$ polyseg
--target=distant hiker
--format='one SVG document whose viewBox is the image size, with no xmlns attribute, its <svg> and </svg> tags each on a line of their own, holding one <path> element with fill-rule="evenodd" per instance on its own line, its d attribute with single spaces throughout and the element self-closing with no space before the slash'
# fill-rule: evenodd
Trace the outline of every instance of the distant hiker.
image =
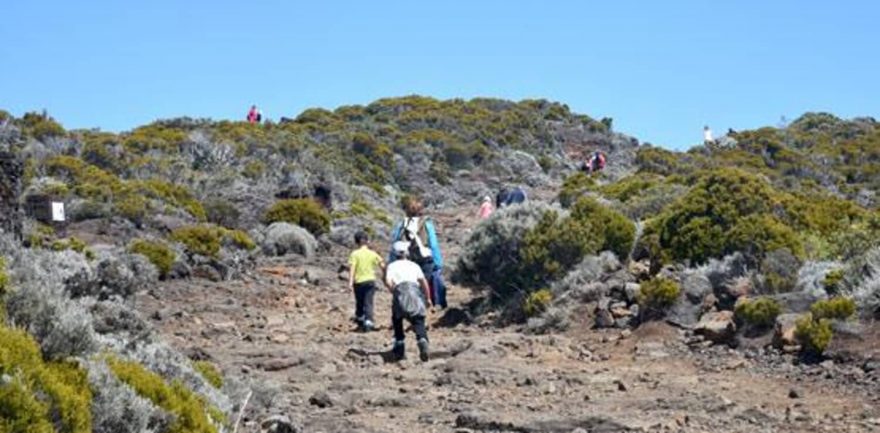
<svg viewBox="0 0 880 433">
<path fill-rule="evenodd" d="M 435 227 L 432 218 L 423 216 L 423 206 L 420 200 L 416 198 L 410 198 L 403 203 L 403 209 L 406 215 L 404 220 L 395 225 L 392 231 L 391 242 L 404 241 L 409 244 L 408 258 L 419 265 L 430 284 L 430 292 L 432 303 L 446 309 L 446 290 L 442 275 L 443 260 Z M 395 259 L 393 249 L 389 255 L 389 264 Z"/>
<path fill-rule="evenodd" d="M 428 283 L 420 266 L 406 257 L 410 254 L 410 243 L 403 241 L 398 241 L 393 244 L 392 250 L 395 260 L 387 266 L 385 276 L 385 283 L 392 295 L 392 326 L 394 338 L 392 350 L 395 359 L 399 360 L 405 358 L 405 344 L 404 319 L 409 321 L 416 336 L 420 357 L 423 362 L 429 360 L 429 344 L 426 326 L 427 300 L 430 296 Z"/>
<path fill-rule="evenodd" d="M 594 173 L 600 171 L 604 169 L 606 164 L 606 158 L 604 154 L 599 151 L 595 151 L 592 155 L 589 162 L 588 167 L 589 165 L 589 171 Z"/>
<path fill-rule="evenodd" d="M 494 210 L 491 200 L 490 196 L 485 196 L 479 209 L 478 214 L 479 219 L 486 219 L 490 217 Z"/>
<path fill-rule="evenodd" d="M 510 189 L 505 188 L 500 191 L 496 197 L 496 201 L 498 209 L 516 204 L 521 204 L 527 200 L 527 195 L 525 191 L 522 187 L 517 186 L 517 187 Z"/>
<path fill-rule="evenodd" d="M 703 131 L 704 140 L 704 144 L 707 145 L 714 144 L 715 142 L 715 138 L 714 140 L 713 134 L 709 126 L 704 126 Z"/>
<path fill-rule="evenodd" d="M 252 105 L 247 115 L 247 121 L 252 124 L 257 124 L 261 122 L 262 118 L 261 112 L 258 109 L 256 105 Z"/>
<path fill-rule="evenodd" d="M 368 245 L 369 237 L 365 232 L 359 232 L 354 235 L 357 248 L 350 254 L 349 263 L 350 270 L 349 277 L 349 287 L 355 295 L 355 316 L 360 330 L 364 332 L 370 331 L 374 328 L 373 301 L 376 288 L 376 271 L 385 268 L 385 264 L 379 254 L 372 250 Z"/>
<path fill-rule="evenodd" d="M 315 186 L 313 198 L 325 208 L 329 211 L 332 210 L 332 190 L 330 186 L 326 184 L 322 183 Z"/>
</svg>

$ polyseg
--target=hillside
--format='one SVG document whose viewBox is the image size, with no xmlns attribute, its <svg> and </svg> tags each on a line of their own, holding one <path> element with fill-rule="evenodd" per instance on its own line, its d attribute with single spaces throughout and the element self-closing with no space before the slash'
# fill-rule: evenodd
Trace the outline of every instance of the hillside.
<svg viewBox="0 0 880 433">
<path fill-rule="evenodd" d="M 5 212 L 0 250 L 6 271 L 0 280 L 3 346 L 0 350 L 0 404 L 0 431 L 130 432 L 149 431 L 232 431 L 241 412 L 240 431 L 490 431 L 625 431 L 676 428 L 682 431 L 754 431 L 754 417 L 776 432 L 820 428 L 871 431 L 879 380 L 876 319 L 880 316 L 880 124 L 869 118 L 847 120 L 809 112 L 787 126 L 732 132 L 716 142 L 673 153 L 614 131 L 612 119 L 596 120 L 550 101 L 446 100 L 410 96 L 377 100 L 370 105 L 308 110 L 281 124 L 182 119 L 161 120 L 120 134 L 66 129 L 46 114 L 30 113 L 18 119 L 0 110 L 0 155 Z M 410 360 L 398 366 L 382 358 L 388 330 L 370 334 L 350 333 L 344 263 L 355 232 L 366 229 L 383 250 L 404 198 L 420 196 L 437 220 L 446 257 L 452 307 L 431 317 L 432 341 L 440 350 L 425 370 Z M 475 216 L 481 198 L 510 186 L 524 186 L 531 199 L 478 222 Z M 760 387 L 806 387 L 808 396 L 794 409 L 764 394 L 756 410 Z M 607 169 L 591 175 L 578 170 L 584 158 L 598 149 L 607 155 Z M 49 201 L 65 202 L 67 224 L 40 221 Z M 633 402 L 661 399 L 660 382 L 678 397 L 666 405 L 643 403 L 644 414 L 634 413 Z M 432 386 L 433 391 L 410 403 L 404 395 Z M 701 389 L 688 389 L 699 378 L 708 379 Z M 820 398 L 826 387 L 835 399 L 829 403 Z M 383 428 L 385 416 L 400 424 Z M 816 414 L 800 419 L 790 411 Z M 584 412 L 578 402 L 594 400 Z M 632 360 L 652 362 L 651 370 Z"/>
</svg>

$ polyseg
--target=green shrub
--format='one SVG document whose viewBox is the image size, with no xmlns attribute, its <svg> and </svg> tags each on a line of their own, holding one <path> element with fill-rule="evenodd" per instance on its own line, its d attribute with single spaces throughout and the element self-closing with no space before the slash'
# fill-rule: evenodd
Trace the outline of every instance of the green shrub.
<svg viewBox="0 0 880 433">
<path fill-rule="evenodd" d="M 91 395 L 85 371 L 72 362 L 45 362 L 41 356 L 38 344 L 26 332 L 9 328 L 0 322 L 0 372 L 0 377 L 9 377 L 13 382 L 6 384 L 0 384 L 0 429 L 11 432 L 53 432 L 52 425 L 60 426 L 59 431 L 66 433 L 86 433 L 91 431 Z"/>
<path fill-rule="evenodd" d="M 141 195 L 129 194 L 115 201 L 113 207 L 115 212 L 120 216 L 138 225 L 143 224 L 144 221 L 148 212 L 148 205 L 146 200 Z"/>
<path fill-rule="evenodd" d="M 830 343 L 833 337 L 833 331 L 831 325 L 831 321 L 827 319 L 822 319 L 814 320 L 811 314 L 807 314 L 796 321 L 795 337 L 801 345 L 802 351 L 806 354 L 813 356 L 819 356 L 823 353 Z"/>
<path fill-rule="evenodd" d="M 578 172 L 567 177 L 563 182 L 558 198 L 562 206 L 567 208 L 574 204 L 583 194 L 592 189 L 596 182 L 589 176 L 582 172 Z"/>
<path fill-rule="evenodd" d="M 111 357 L 107 360 L 111 370 L 120 380 L 128 385 L 141 396 L 149 400 L 159 407 L 171 413 L 175 418 L 168 430 L 174 433 L 216 433 L 217 429 L 212 423 L 209 417 L 209 407 L 202 399 L 178 381 L 168 384 L 158 375 L 148 370 L 140 364 Z"/>
<path fill-rule="evenodd" d="M 329 232 L 331 219 L 329 214 L 322 206 L 312 199 L 287 199 L 276 202 L 266 212 L 264 218 L 264 222 L 268 224 L 275 222 L 287 222 L 301 226 L 313 234 L 318 235 Z"/>
<path fill-rule="evenodd" d="M 830 295 L 835 295 L 839 293 L 843 289 L 844 279 L 844 269 L 835 269 L 828 272 L 822 280 L 822 284 L 826 292 Z"/>
<path fill-rule="evenodd" d="M 250 250 L 256 249 L 256 244 L 247 233 L 241 230 L 224 230 L 224 237 L 230 242 L 236 246 L 241 249 Z"/>
<path fill-rule="evenodd" d="M 27 245 L 33 248 L 40 248 L 46 246 L 48 242 L 52 240 L 55 236 L 55 231 L 53 227 L 45 224 L 37 223 L 32 231 L 26 235 Z"/>
<path fill-rule="evenodd" d="M 22 117 L 23 131 L 30 136 L 42 141 L 47 138 L 57 136 L 63 136 L 66 132 L 62 126 L 48 115 L 32 112 L 28 112 Z"/>
<path fill-rule="evenodd" d="M 156 267 L 159 272 L 161 277 L 166 277 L 170 272 L 177 255 L 165 244 L 161 242 L 141 239 L 137 239 L 129 245 L 129 251 L 136 254 L 140 254 L 144 256 Z"/>
<path fill-rule="evenodd" d="M 219 389 L 223 387 L 224 380 L 222 375 L 218 369 L 211 363 L 207 361 L 195 361 L 193 364 L 194 369 L 202 375 L 205 380 L 215 388 Z"/>
<path fill-rule="evenodd" d="M 636 228 L 634 223 L 618 212 L 602 205 L 590 198 L 584 197 L 577 201 L 571 209 L 571 217 L 583 224 L 588 224 L 595 235 L 599 236 L 602 240 L 599 251 L 612 251 L 622 260 L 626 260 L 629 256 L 635 241 Z"/>
<path fill-rule="evenodd" d="M 0 257 L 0 299 L 4 296 L 8 289 L 9 283 L 9 277 L 6 268 L 6 261 L 5 257 Z"/>
<path fill-rule="evenodd" d="M 815 320 L 826 319 L 846 320 L 854 315 L 856 311 L 856 305 L 855 301 L 849 298 L 841 297 L 834 297 L 829 299 L 817 301 L 811 306 L 810 310 Z"/>
<path fill-rule="evenodd" d="M 199 221 L 205 221 L 206 217 L 205 211 L 202 205 L 187 188 L 182 186 L 173 184 L 159 179 L 152 179 L 134 184 L 138 190 L 145 195 L 152 198 L 161 200 L 175 207 L 183 209 Z"/>
<path fill-rule="evenodd" d="M 546 174 L 553 168 L 554 162 L 552 158 L 546 155 L 542 155 L 538 157 L 537 161 L 539 165 Z"/>
<path fill-rule="evenodd" d="M 680 292 L 680 287 L 678 283 L 667 278 L 661 277 L 655 277 L 642 283 L 638 298 L 639 305 L 649 314 L 656 314 L 664 312 L 675 303 L 679 296 Z"/>
<path fill-rule="evenodd" d="M 171 233 L 171 239 L 184 245 L 189 252 L 208 257 L 217 257 L 221 248 L 224 232 L 220 227 L 209 225 L 195 225 L 193 226 L 187 226 L 176 229 Z"/>
<path fill-rule="evenodd" d="M 252 160 L 245 164 L 244 168 L 242 170 L 242 175 L 247 178 L 255 180 L 260 178 L 264 173 L 266 168 L 264 163 L 260 161 L 256 160 Z"/>
<path fill-rule="evenodd" d="M 529 294 L 525 299 L 522 307 L 523 311 L 527 317 L 534 317 L 544 312 L 547 308 L 552 300 L 552 292 L 547 288 L 543 288 Z"/>
<path fill-rule="evenodd" d="M 204 204 L 204 208 L 207 219 L 208 222 L 228 228 L 233 228 L 238 225 L 241 212 L 229 201 L 222 199 L 214 199 L 208 201 Z"/>
<path fill-rule="evenodd" d="M 781 308 L 778 302 L 771 298 L 762 297 L 754 300 L 746 300 L 740 303 L 736 306 L 735 313 L 736 318 L 753 327 L 760 329 L 765 329 L 774 325 L 776 318 L 781 312 Z"/>
<path fill-rule="evenodd" d="M 217 257 L 223 244 L 230 244 L 241 249 L 251 250 L 255 248 L 256 244 L 245 232 L 238 230 L 230 230 L 211 224 L 203 224 L 199 225 L 186 226 L 173 230 L 170 238 L 184 245 L 189 252 L 208 257 Z"/>
<path fill-rule="evenodd" d="M 666 212 L 651 222 L 650 226 L 646 228 L 646 234 L 657 233 L 659 245 L 670 258 L 680 261 L 689 260 L 695 264 L 703 263 L 712 258 L 719 258 L 737 251 L 744 252 L 753 263 L 759 263 L 766 252 L 786 248 L 797 256 L 803 255 L 803 247 L 799 235 L 777 216 L 783 208 L 780 198 L 764 180 L 740 170 L 724 168 L 703 174 L 692 189 Z"/>
<path fill-rule="evenodd" d="M 87 245 L 81 240 L 75 237 L 69 237 L 71 238 L 55 240 L 51 245 L 51 249 L 55 251 L 63 251 L 69 249 L 80 253 L 84 253 L 86 249 Z"/>
<path fill-rule="evenodd" d="M 596 253 L 602 244 L 602 239 L 593 228 L 591 224 L 568 217 L 560 217 L 557 212 L 552 210 L 545 213 L 537 225 L 528 231 L 523 238 L 521 251 L 523 274 L 532 285 L 542 285 L 562 277 L 586 255 Z"/>
</svg>

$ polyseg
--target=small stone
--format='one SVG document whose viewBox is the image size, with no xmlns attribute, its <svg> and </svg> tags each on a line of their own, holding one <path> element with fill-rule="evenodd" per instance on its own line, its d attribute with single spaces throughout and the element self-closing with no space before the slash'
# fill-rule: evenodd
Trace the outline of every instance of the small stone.
<svg viewBox="0 0 880 433">
<path fill-rule="evenodd" d="M 615 382 L 614 382 L 617 386 L 618 391 L 625 392 L 629 390 L 622 380 L 615 380 Z"/>
<path fill-rule="evenodd" d="M 801 398 L 801 396 L 800 392 L 796 389 L 793 388 L 789 390 L 788 397 L 792 399 L 796 399 Z"/>
<path fill-rule="evenodd" d="M 625 339 L 629 338 L 632 334 L 632 332 L 628 329 L 624 329 L 626 330 L 621 331 L 620 336 L 621 339 Z"/>
<path fill-rule="evenodd" d="M 325 408 L 333 406 L 333 402 L 329 395 L 326 392 L 320 391 L 312 395 L 309 399 L 309 403 L 320 408 Z"/>
<path fill-rule="evenodd" d="M 287 415 L 273 415 L 264 420 L 261 424 L 262 428 L 268 433 L 300 433 L 303 429 L 293 423 Z"/>
</svg>

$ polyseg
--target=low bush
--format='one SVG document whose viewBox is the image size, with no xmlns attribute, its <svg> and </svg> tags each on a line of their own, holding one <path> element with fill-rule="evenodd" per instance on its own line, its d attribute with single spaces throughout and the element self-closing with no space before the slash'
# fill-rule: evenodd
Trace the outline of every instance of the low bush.
<svg viewBox="0 0 880 433">
<path fill-rule="evenodd" d="M 620 213 L 602 205 L 590 198 L 585 197 L 577 201 L 571 210 L 571 217 L 583 224 L 589 224 L 595 234 L 602 238 L 602 242 L 599 247 L 599 251 L 612 251 L 620 260 L 626 260 L 629 256 L 635 241 L 636 227 L 634 223 Z"/>
<path fill-rule="evenodd" d="M 3 343 L 0 347 L 0 377 L 9 378 L 10 382 L 0 385 L 0 426 L 4 432 L 54 432 L 53 426 L 58 425 L 61 431 L 67 433 L 91 433 L 91 395 L 85 371 L 72 362 L 45 362 L 40 354 L 40 349 L 36 342 L 24 331 L 12 329 L 0 323 L 0 339 Z"/>
<path fill-rule="evenodd" d="M 830 343 L 833 337 L 833 332 L 830 319 L 821 319 L 815 320 L 812 314 L 807 314 L 796 321 L 795 336 L 802 348 L 802 352 L 810 356 L 821 356 Z"/>
<path fill-rule="evenodd" d="M 157 269 L 161 277 L 166 277 L 170 272 L 177 255 L 163 242 L 140 239 L 135 239 L 129 246 L 129 251 L 138 254 L 145 256 Z"/>
<path fill-rule="evenodd" d="M 828 319 L 845 320 L 853 316 L 856 311 L 856 303 L 852 299 L 844 297 L 834 297 L 829 299 L 817 301 L 809 308 L 815 320 Z"/>
<path fill-rule="evenodd" d="M 525 299 L 522 306 L 524 314 L 528 317 L 535 317 L 546 311 L 552 299 L 552 292 L 547 287 L 530 293 Z"/>
<path fill-rule="evenodd" d="M 843 269 L 835 269 L 828 272 L 824 277 L 822 281 L 822 285 L 825 290 L 828 294 L 833 296 L 839 294 L 843 290 L 844 278 L 845 274 Z"/>
<path fill-rule="evenodd" d="M 679 296 L 681 290 L 680 285 L 676 282 L 667 278 L 661 277 L 655 277 L 642 283 L 638 297 L 638 302 L 647 314 L 651 315 L 653 314 L 658 315 L 662 314 L 675 303 Z"/>
<path fill-rule="evenodd" d="M 204 206 L 207 222 L 228 228 L 234 228 L 238 226 L 241 213 L 236 206 L 227 200 L 221 199 L 215 199 L 204 202 Z"/>
<path fill-rule="evenodd" d="M 776 318 L 781 312 L 781 307 L 778 302 L 771 298 L 764 297 L 753 300 L 745 300 L 737 305 L 735 311 L 735 317 L 744 323 L 758 329 L 766 329 L 774 325 Z"/>
<path fill-rule="evenodd" d="M 42 141 L 50 137 L 63 136 L 66 132 L 62 126 L 51 117 L 44 113 L 28 112 L 22 117 L 23 131 L 30 136 Z"/>
<path fill-rule="evenodd" d="M 558 196 L 561 205 L 565 208 L 572 206 L 578 199 L 595 186 L 595 181 L 589 176 L 582 172 L 578 172 L 569 176 L 564 180 Z"/>
<path fill-rule="evenodd" d="M 223 387 L 224 380 L 222 375 L 218 369 L 211 363 L 207 361 L 195 361 L 193 364 L 194 369 L 202 375 L 205 380 L 215 388 L 219 389 Z"/>
<path fill-rule="evenodd" d="M 241 249 L 251 250 L 255 248 L 256 244 L 245 232 L 238 230 L 230 230 L 211 224 L 203 224 L 199 225 L 185 226 L 174 230 L 171 234 L 171 239 L 181 243 L 186 247 L 189 252 L 208 257 L 217 257 L 223 244 L 229 244 Z"/>
<path fill-rule="evenodd" d="M 265 212 L 264 221 L 267 225 L 276 222 L 286 222 L 298 225 L 306 229 L 313 234 L 317 236 L 328 232 L 330 227 L 331 218 L 328 212 L 318 203 L 311 199 L 287 199 L 276 202 Z"/>
<path fill-rule="evenodd" d="M 602 244 L 602 240 L 590 224 L 584 224 L 580 221 L 571 217 L 560 217 L 556 210 L 545 213 L 537 225 L 527 232 L 524 237 L 521 253 L 523 269 L 523 286 L 528 287 L 544 284 L 563 277 L 573 266 L 579 263 L 584 256 L 596 253 Z"/>
<path fill-rule="evenodd" d="M 175 420 L 169 428 L 169 432 L 182 433 L 216 433 L 217 429 L 209 417 L 208 405 L 198 396 L 179 382 L 166 383 L 163 378 L 135 362 L 127 361 L 110 357 L 107 363 L 114 374 L 123 382 L 129 385 L 140 395 L 175 416 Z"/>
</svg>

